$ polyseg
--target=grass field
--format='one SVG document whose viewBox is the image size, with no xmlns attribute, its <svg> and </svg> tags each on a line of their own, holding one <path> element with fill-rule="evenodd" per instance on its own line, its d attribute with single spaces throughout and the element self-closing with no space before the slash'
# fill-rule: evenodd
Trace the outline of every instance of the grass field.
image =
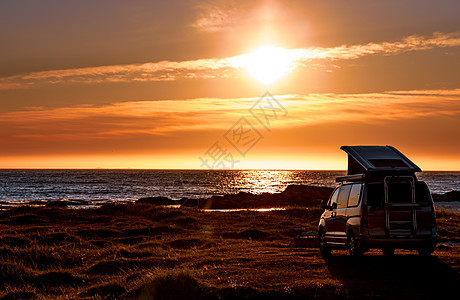
<svg viewBox="0 0 460 300">
<path fill-rule="evenodd" d="M 420 257 L 413 251 L 399 250 L 394 257 L 384 257 L 379 250 L 373 250 L 361 258 L 350 258 L 345 251 L 335 251 L 330 259 L 324 260 L 317 249 L 296 248 L 288 246 L 294 237 L 302 231 L 315 230 L 321 212 L 319 208 L 291 208 L 275 211 L 204 212 L 192 209 L 168 208 L 135 203 L 129 204 L 107 204 L 100 208 L 82 209 L 31 207 L 18 207 L 0 212 L 0 296 L 5 299 L 50 298 L 70 298 L 211 299 L 258 298 L 262 299 L 341 298 L 437 298 L 456 292 L 459 283 L 460 237 L 459 214 L 438 211 L 438 228 L 440 239 L 445 243 L 438 246 L 432 257 Z"/>
</svg>

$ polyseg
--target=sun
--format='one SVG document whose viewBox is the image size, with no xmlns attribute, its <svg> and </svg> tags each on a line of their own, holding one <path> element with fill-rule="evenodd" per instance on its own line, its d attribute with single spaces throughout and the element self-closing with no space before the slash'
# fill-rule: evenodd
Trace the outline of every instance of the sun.
<svg viewBox="0 0 460 300">
<path fill-rule="evenodd" d="M 257 80 L 267 85 L 275 82 L 292 70 L 294 61 L 296 60 L 295 54 L 288 50 L 281 47 L 270 45 L 259 46 L 255 51 L 250 53 L 241 55 L 237 57 L 234 57 L 234 62 L 240 67 L 245 68 L 250 75 Z"/>
</svg>

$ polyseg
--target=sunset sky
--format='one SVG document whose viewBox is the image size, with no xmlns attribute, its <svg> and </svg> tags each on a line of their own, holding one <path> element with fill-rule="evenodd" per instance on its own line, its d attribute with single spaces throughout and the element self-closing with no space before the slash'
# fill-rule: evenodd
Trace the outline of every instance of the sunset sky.
<svg viewBox="0 0 460 300">
<path fill-rule="evenodd" d="M 247 169 L 346 169 L 346 155 L 338 148 L 342 145 L 392 145 L 399 149 L 424 170 L 460 170 L 460 0 L 349 1 L 285 1 L 271 0 L 249 1 L 113 1 L 40 1 L 2 0 L 0 6 L 0 168 L 101 168 L 190 169 L 222 168 Z"/>
</svg>

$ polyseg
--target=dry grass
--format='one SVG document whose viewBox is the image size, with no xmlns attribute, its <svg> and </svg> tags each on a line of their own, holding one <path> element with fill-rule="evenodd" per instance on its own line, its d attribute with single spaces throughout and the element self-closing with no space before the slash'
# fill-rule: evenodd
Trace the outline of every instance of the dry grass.
<svg viewBox="0 0 460 300">
<path fill-rule="evenodd" d="M 372 251 L 360 260 L 351 259 L 344 251 L 339 251 L 328 261 L 322 260 L 317 249 L 289 248 L 292 238 L 302 231 L 315 230 L 321 210 L 314 208 L 299 208 L 291 207 L 284 211 L 203 212 L 189 209 L 164 208 L 141 204 L 110 205 L 98 209 L 76 210 L 60 208 L 42 208 L 20 207 L 0 212 L 0 296 L 6 299 L 61 298 L 116 299 L 122 298 L 157 299 L 195 299 L 272 298 L 297 299 L 309 297 L 334 298 L 362 298 L 373 297 L 380 298 L 421 297 L 451 293 L 458 285 L 459 245 L 440 245 L 432 258 L 422 258 L 409 251 L 398 251 L 395 257 L 384 257 L 377 251 Z M 439 212 L 438 226 L 442 240 L 459 241 L 458 214 Z"/>
</svg>

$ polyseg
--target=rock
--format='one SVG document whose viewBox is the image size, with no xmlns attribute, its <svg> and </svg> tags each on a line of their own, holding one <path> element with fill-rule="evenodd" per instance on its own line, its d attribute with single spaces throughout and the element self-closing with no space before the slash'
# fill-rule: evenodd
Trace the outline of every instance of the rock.
<svg viewBox="0 0 460 300">
<path fill-rule="evenodd" d="M 45 205 L 50 202 L 47 200 L 30 200 L 32 201 L 28 201 L 27 204 L 32 205 Z"/>
<path fill-rule="evenodd" d="M 88 203 L 84 201 L 70 200 L 66 199 L 63 199 L 55 201 L 50 201 L 44 206 L 49 207 L 66 207 L 70 205 L 76 205 L 74 206 L 80 205 L 84 205 L 88 204 Z"/>
<path fill-rule="evenodd" d="M 433 201 L 436 202 L 445 202 L 460 201 L 460 191 L 452 191 L 442 194 L 432 194 Z"/>
<path fill-rule="evenodd" d="M 231 195 L 239 199 L 240 200 L 244 201 L 251 200 L 257 197 L 258 196 L 250 193 L 244 192 L 239 192 L 238 194 L 234 196 L 235 195 Z"/>
<path fill-rule="evenodd" d="M 201 203 L 206 201 L 206 199 L 195 199 L 187 198 L 183 198 L 179 200 L 181 206 L 186 207 L 198 207 L 202 204 Z"/>
<path fill-rule="evenodd" d="M 213 196 L 207 199 L 191 199 L 183 198 L 179 201 L 175 201 L 165 197 L 151 197 L 141 198 L 135 202 L 154 205 L 175 205 L 179 204 L 184 207 L 196 207 L 204 209 L 223 209 L 246 208 L 263 208 L 287 206 L 305 206 L 310 207 L 315 206 L 319 206 L 322 200 L 327 200 L 332 192 L 333 188 L 301 185 L 290 185 L 281 193 L 274 194 L 264 193 L 260 195 L 256 195 L 245 192 L 240 192 L 237 194 L 229 194 L 222 196 Z"/>
<path fill-rule="evenodd" d="M 161 197 L 147 197 L 141 198 L 136 201 L 136 203 L 146 204 L 155 205 L 177 205 L 181 202 L 172 200 L 167 197 L 163 197 L 159 196 Z"/>
<path fill-rule="evenodd" d="M 333 188 L 315 186 L 299 185 L 289 185 L 281 194 L 281 196 L 284 196 L 290 199 L 296 199 L 301 198 L 308 201 L 317 200 L 327 200 L 331 194 L 333 190 Z"/>
</svg>

